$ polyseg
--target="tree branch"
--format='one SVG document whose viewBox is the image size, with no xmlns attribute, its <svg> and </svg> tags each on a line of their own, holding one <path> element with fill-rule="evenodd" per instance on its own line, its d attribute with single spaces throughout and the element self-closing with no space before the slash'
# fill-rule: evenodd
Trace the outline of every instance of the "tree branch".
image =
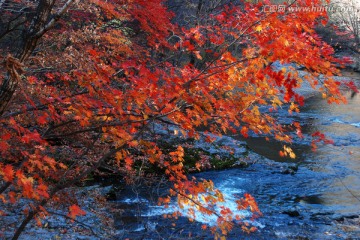
<svg viewBox="0 0 360 240">
<path fill-rule="evenodd" d="M 55 215 L 60 216 L 64 218 L 68 219 L 77 223 L 90 230 L 94 236 L 99 237 L 92 228 L 91 226 L 80 221 L 75 219 L 75 218 L 70 217 L 64 214 L 51 211 L 49 211 L 47 210 L 48 213 Z"/>
<path fill-rule="evenodd" d="M 58 11 L 56 14 L 54 14 L 50 21 L 36 33 L 35 33 L 34 37 L 38 38 L 40 37 L 54 25 L 56 21 L 58 21 L 63 13 L 65 12 L 74 1 L 75 0 L 68 0 Z"/>
</svg>

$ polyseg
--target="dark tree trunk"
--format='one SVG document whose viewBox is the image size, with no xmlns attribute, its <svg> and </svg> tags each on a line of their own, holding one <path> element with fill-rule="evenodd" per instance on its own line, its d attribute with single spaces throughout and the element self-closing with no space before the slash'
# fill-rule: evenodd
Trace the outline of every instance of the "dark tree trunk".
<svg viewBox="0 0 360 240">
<path fill-rule="evenodd" d="M 21 71 L 21 66 L 28 58 L 32 53 L 36 47 L 38 41 L 44 33 L 43 29 L 45 28 L 51 16 L 51 12 L 54 6 L 55 0 L 40 0 L 37 7 L 36 12 L 34 16 L 31 21 L 31 26 L 30 24 L 29 30 L 25 31 L 23 35 L 23 44 L 18 54 L 16 54 L 16 58 L 8 57 L 5 64 L 6 64 L 7 74 L 4 79 L 0 87 L 0 116 L 4 113 L 15 92 L 17 88 L 20 77 Z"/>
</svg>

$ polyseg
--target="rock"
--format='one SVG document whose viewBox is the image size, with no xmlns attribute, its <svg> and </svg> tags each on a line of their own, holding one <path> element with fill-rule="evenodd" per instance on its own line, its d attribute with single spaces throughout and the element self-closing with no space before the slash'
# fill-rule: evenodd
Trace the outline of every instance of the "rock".
<svg viewBox="0 0 360 240">
<path fill-rule="evenodd" d="M 246 168 L 250 166 L 251 165 L 247 162 L 242 160 L 238 160 L 233 166 L 234 167 L 242 168 Z"/>
<path fill-rule="evenodd" d="M 284 169 L 280 172 L 283 174 L 289 174 L 294 175 L 298 170 L 298 166 L 296 165 L 294 166 L 289 166 L 285 169 Z"/>
<path fill-rule="evenodd" d="M 334 219 L 335 221 L 339 222 L 343 222 L 348 219 L 360 219 L 360 216 L 358 215 L 351 215 L 347 216 L 341 216 Z"/>
<path fill-rule="evenodd" d="M 295 209 L 291 209 L 284 211 L 281 213 L 289 215 L 291 217 L 299 217 L 300 215 L 300 213 Z"/>
<path fill-rule="evenodd" d="M 336 57 L 340 58 L 347 57 L 351 59 L 352 61 L 352 63 L 346 65 L 345 67 L 352 69 L 353 71 L 360 72 L 360 56 L 359 54 L 355 54 L 350 52 L 341 52 L 336 54 Z"/>
</svg>

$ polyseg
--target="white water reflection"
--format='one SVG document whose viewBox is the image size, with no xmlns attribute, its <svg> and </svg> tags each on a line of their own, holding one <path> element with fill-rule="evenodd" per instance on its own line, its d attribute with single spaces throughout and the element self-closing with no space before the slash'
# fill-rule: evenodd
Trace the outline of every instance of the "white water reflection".
<svg viewBox="0 0 360 240">
<path fill-rule="evenodd" d="M 243 210 L 238 210 L 237 205 L 235 201 L 242 197 L 245 191 L 238 187 L 244 184 L 245 179 L 231 175 L 227 176 L 225 170 L 223 175 L 220 182 L 215 179 L 213 179 L 216 188 L 220 190 L 223 194 L 225 202 L 217 204 L 214 210 L 219 212 L 224 207 L 228 208 L 233 212 L 234 216 L 237 215 L 241 216 L 244 218 L 251 218 L 251 212 Z M 166 209 L 164 206 L 150 206 L 148 211 L 143 213 L 141 216 L 146 217 L 160 216 L 166 214 L 170 214 L 174 212 L 179 211 L 182 216 L 189 218 L 192 216 L 188 214 L 189 206 L 185 205 L 183 209 L 179 208 L 179 207 L 174 200 Z M 217 224 L 217 216 L 213 215 L 205 215 L 196 210 L 195 215 L 196 216 L 195 221 L 199 222 L 213 226 Z M 200 201 L 201 203 L 201 196 Z"/>
</svg>

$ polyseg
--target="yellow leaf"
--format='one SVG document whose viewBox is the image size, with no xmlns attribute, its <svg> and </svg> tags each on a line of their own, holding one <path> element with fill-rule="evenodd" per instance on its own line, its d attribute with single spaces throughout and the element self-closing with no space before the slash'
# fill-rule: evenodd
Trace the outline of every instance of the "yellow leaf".
<svg viewBox="0 0 360 240">
<path fill-rule="evenodd" d="M 262 30 L 262 26 L 260 25 L 255 28 L 255 29 L 257 32 L 261 32 Z"/>
<path fill-rule="evenodd" d="M 122 160 L 123 156 L 121 153 L 122 152 L 117 152 L 116 155 L 116 160 L 118 161 Z"/>
</svg>

